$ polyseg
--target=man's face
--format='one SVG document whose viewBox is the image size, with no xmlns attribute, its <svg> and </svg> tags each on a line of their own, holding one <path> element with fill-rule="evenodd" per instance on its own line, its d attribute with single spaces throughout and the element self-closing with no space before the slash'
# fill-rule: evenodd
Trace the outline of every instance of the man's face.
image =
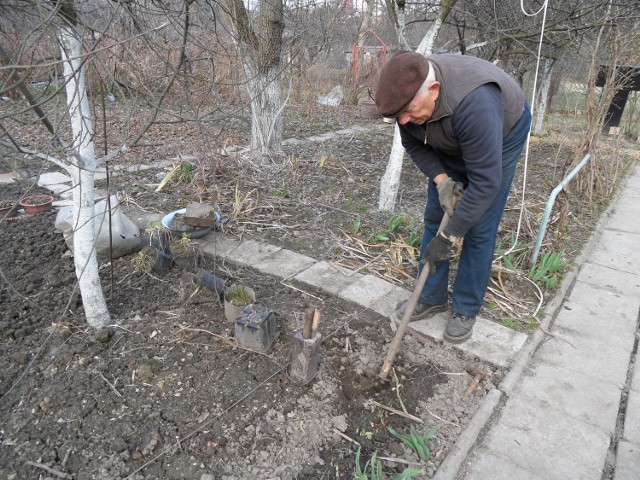
<svg viewBox="0 0 640 480">
<path fill-rule="evenodd" d="M 402 125 L 410 123 L 421 125 L 428 121 L 431 117 L 435 109 L 435 104 L 439 94 L 439 82 L 435 81 L 425 88 L 421 88 L 409 104 L 397 116 L 398 122 Z"/>
</svg>

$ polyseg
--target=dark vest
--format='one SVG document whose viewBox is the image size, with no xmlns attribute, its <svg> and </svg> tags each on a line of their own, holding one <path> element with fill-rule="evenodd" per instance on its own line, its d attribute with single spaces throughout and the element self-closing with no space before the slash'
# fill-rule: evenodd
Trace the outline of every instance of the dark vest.
<svg viewBox="0 0 640 480">
<path fill-rule="evenodd" d="M 456 138 L 453 131 L 453 116 L 462 100 L 473 90 L 484 84 L 493 83 L 499 87 L 503 95 L 504 111 L 503 138 L 507 135 L 520 118 L 524 110 L 525 97 L 521 89 L 515 80 L 501 69 L 487 61 L 474 57 L 463 55 L 443 54 L 426 57 L 435 68 L 436 80 L 440 81 L 440 89 L 434 112 L 431 119 L 424 125 L 405 124 L 406 129 L 415 137 L 452 156 L 459 156 L 461 152 Z"/>
</svg>

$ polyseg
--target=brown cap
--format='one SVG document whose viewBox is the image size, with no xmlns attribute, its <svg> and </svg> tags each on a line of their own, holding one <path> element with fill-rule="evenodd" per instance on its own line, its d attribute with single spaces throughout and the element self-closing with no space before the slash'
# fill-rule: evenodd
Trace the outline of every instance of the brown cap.
<svg viewBox="0 0 640 480">
<path fill-rule="evenodd" d="M 406 105 L 410 103 L 425 80 L 429 72 L 429 63 L 423 55 L 412 51 L 400 50 L 385 64 L 381 70 L 376 90 L 375 100 L 378 111 L 382 116 L 392 117 L 399 113 Z"/>
</svg>

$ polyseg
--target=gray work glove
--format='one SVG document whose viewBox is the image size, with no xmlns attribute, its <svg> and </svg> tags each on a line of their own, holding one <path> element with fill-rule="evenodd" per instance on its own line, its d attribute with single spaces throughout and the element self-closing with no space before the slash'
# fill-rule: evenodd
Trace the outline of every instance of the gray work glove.
<svg viewBox="0 0 640 480">
<path fill-rule="evenodd" d="M 437 188 L 439 196 L 439 202 L 442 208 L 449 216 L 453 216 L 453 214 L 458 202 L 462 195 L 463 191 L 463 184 L 460 182 L 455 182 L 452 178 L 448 177 L 446 180 L 437 185 Z"/>
</svg>

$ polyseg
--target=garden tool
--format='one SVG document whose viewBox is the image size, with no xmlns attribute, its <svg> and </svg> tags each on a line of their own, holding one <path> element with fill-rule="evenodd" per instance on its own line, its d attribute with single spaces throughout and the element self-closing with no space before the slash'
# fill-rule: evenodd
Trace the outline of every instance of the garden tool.
<svg viewBox="0 0 640 480">
<path fill-rule="evenodd" d="M 386 380 L 389 373 L 407 327 L 413 314 L 419 298 L 426 281 L 429 274 L 429 264 L 425 263 L 417 281 L 413 292 L 410 298 L 401 322 L 391 343 L 385 360 L 379 375 L 381 379 Z M 463 190 L 460 184 L 454 192 L 455 197 L 454 208 L 458 205 L 463 193 Z M 445 212 L 442 220 L 438 229 L 438 233 L 442 231 L 449 222 L 450 216 Z"/>
</svg>

